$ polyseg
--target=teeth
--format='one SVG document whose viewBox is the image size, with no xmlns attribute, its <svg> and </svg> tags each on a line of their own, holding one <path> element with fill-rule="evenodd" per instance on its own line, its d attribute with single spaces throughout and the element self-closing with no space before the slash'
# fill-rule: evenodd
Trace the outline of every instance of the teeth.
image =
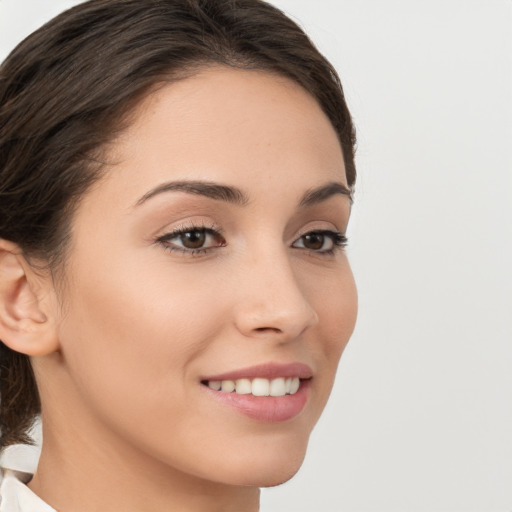
<svg viewBox="0 0 512 512">
<path fill-rule="evenodd" d="M 256 378 L 251 381 L 250 379 L 239 379 L 235 381 L 231 380 L 217 381 L 208 381 L 208 387 L 214 390 L 230 393 L 234 392 L 238 394 L 250 394 L 261 397 L 266 396 L 283 396 L 287 394 L 293 395 L 297 392 L 300 386 L 300 380 L 298 377 L 278 378 L 270 380 L 263 378 Z"/>
<path fill-rule="evenodd" d="M 291 382 L 290 394 L 294 394 L 298 391 L 300 384 L 300 380 L 297 378 L 293 378 Z"/>
<path fill-rule="evenodd" d="M 209 387 L 214 390 L 218 391 L 221 389 L 221 385 L 222 385 L 221 381 L 209 381 L 208 384 Z"/>
<path fill-rule="evenodd" d="M 273 396 L 283 396 L 286 394 L 285 379 L 283 378 L 278 378 L 273 380 L 272 380 L 270 384 L 270 395 Z"/>
<path fill-rule="evenodd" d="M 268 396 L 270 393 L 270 383 L 268 379 L 258 378 L 252 380 L 252 394 L 255 396 Z"/>
<path fill-rule="evenodd" d="M 235 381 L 229 380 L 223 380 L 221 384 L 221 390 L 224 392 L 231 392 L 235 390 Z"/>
<path fill-rule="evenodd" d="M 250 380 L 248 379 L 240 379 L 236 381 L 236 393 L 239 394 L 251 394 L 252 392 L 252 385 Z"/>
</svg>

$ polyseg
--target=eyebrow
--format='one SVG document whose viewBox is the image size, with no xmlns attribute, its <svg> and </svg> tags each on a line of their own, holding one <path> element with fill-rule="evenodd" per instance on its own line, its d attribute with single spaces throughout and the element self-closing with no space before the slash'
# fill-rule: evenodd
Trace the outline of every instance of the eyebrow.
<svg viewBox="0 0 512 512">
<path fill-rule="evenodd" d="M 204 181 L 175 181 L 161 184 L 150 191 L 140 198 L 136 205 L 137 206 L 141 205 L 151 198 L 159 194 L 172 191 L 175 191 L 198 195 L 242 206 L 246 205 L 249 201 L 247 195 L 242 191 L 235 187 Z"/>
<path fill-rule="evenodd" d="M 324 201 L 335 195 L 340 194 L 349 198 L 351 204 L 353 199 L 351 189 L 342 183 L 340 182 L 332 182 L 327 184 L 310 190 L 305 193 L 298 205 L 302 208 L 309 207 L 315 205 Z"/>
<path fill-rule="evenodd" d="M 186 181 L 180 181 L 166 182 L 152 189 L 143 196 L 137 201 L 136 206 L 141 205 L 153 197 L 160 194 L 168 192 L 183 192 L 198 195 L 225 202 L 241 206 L 247 205 L 249 201 L 247 194 L 236 187 L 205 181 Z M 309 190 L 304 194 L 299 203 L 299 207 L 303 208 L 312 206 L 320 203 L 335 195 L 339 194 L 348 197 L 352 203 L 352 192 L 347 186 L 340 182 L 333 182 Z"/>
</svg>

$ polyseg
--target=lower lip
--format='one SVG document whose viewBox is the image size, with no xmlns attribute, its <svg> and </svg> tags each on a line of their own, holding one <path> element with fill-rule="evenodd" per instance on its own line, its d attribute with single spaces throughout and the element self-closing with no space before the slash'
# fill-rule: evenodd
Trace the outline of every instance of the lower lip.
<svg viewBox="0 0 512 512">
<path fill-rule="evenodd" d="M 308 399 L 311 380 L 305 380 L 300 383 L 299 389 L 295 394 L 276 397 L 268 396 L 262 397 L 258 397 L 251 394 L 241 395 L 234 392 L 228 392 L 216 391 L 206 386 L 201 385 L 213 398 L 228 406 L 232 407 L 247 417 L 264 422 L 281 422 L 292 419 L 300 413 L 304 408 Z"/>
</svg>

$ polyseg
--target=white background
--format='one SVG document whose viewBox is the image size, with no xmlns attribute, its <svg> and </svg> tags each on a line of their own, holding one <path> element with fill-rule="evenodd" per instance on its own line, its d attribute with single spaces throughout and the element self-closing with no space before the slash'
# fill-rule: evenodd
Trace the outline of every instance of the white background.
<svg viewBox="0 0 512 512">
<path fill-rule="evenodd" d="M 356 332 L 344 355 L 331 401 L 312 438 L 308 455 L 300 474 L 282 487 L 263 491 L 262 512 L 441 512 L 512 512 L 512 2 L 508 0 L 273 0 L 300 23 L 339 71 L 358 131 L 358 185 L 351 231 L 351 258 L 360 292 L 360 315 Z M 0 0 L 0 59 L 21 39 L 56 12 L 79 2 L 60 0 Z"/>
</svg>

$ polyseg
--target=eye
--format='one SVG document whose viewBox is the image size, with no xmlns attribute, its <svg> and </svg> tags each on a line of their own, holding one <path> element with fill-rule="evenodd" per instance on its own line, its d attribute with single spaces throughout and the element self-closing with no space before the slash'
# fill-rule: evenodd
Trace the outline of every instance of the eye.
<svg viewBox="0 0 512 512">
<path fill-rule="evenodd" d="M 329 254 L 333 253 L 337 249 L 341 249 L 346 246 L 347 242 L 346 236 L 338 232 L 327 230 L 318 230 L 316 231 L 312 231 L 302 236 L 292 244 L 292 247 L 297 248 L 306 249 L 315 252 Z"/>
<path fill-rule="evenodd" d="M 205 252 L 209 249 L 220 247 L 225 245 L 225 241 L 218 230 L 202 227 L 188 227 L 186 228 L 179 228 L 158 238 L 157 242 L 164 246 L 167 250 L 176 250 L 181 252 L 194 254 L 198 252 Z"/>
</svg>

